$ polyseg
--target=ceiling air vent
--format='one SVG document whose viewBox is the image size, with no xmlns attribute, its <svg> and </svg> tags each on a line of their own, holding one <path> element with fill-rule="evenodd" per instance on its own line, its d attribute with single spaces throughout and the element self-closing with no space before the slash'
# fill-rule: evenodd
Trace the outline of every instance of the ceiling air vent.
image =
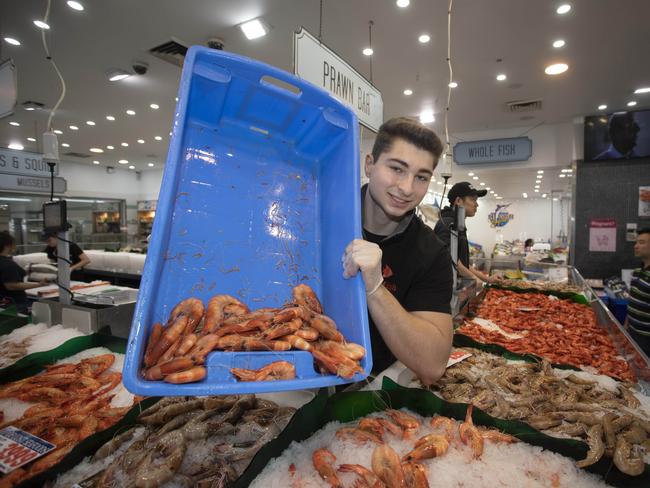
<svg viewBox="0 0 650 488">
<path fill-rule="evenodd" d="M 65 156 L 80 158 L 88 158 L 92 155 L 86 153 L 72 152 L 68 152 L 63 154 Z"/>
<path fill-rule="evenodd" d="M 535 100 L 519 100 L 517 101 L 505 102 L 509 112 L 517 113 L 522 112 L 527 112 L 541 110 L 542 108 L 542 99 L 537 99 Z"/>
<path fill-rule="evenodd" d="M 164 61 L 180 67 L 182 67 L 188 47 L 173 38 L 170 40 L 150 49 L 149 48 L 149 53 L 158 58 Z"/>
</svg>

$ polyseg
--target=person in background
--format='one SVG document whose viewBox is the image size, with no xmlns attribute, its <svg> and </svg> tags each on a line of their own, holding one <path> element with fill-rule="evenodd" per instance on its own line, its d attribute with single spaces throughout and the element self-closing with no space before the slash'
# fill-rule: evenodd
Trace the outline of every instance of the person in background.
<svg viewBox="0 0 650 488">
<path fill-rule="evenodd" d="M 73 242 L 69 242 L 70 270 L 71 273 L 88 265 L 91 261 L 90 259 L 77 244 Z M 58 240 L 56 233 L 45 233 L 44 238 L 47 245 L 44 251 L 47 253 L 49 259 L 58 264 L 57 250 Z"/>
<path fill-rule="evenodd" d="M 638 230 L 634 251 L 635 256 L 641 259 L 642 267 L 634 271 L 632 277 L 629 296 L 627 320 L 627 327 L 628 331 L 632 337 L 646 354 L 650 356 L 650 227 Z"/>
<path fill-rule="evenodd" d="M 14 304 L 19 312 L 24 313 L 28 313 L 28 303 L 25 291 L 26 290 L 46 285 L 48 281 L 34 282 L 25 282 L 24 279 L 26 273 L 11 257 L 16 251 L 15 239 L 7 231 L 0 232 L 0 297 Z"/>
<path fill-rule="evenodd" d="M 365 172 L 370 181 L 361 189 L 363 239 L 355 239 L 346 248 L 343 257 L 343 277 L 349 279 L 360 272 L 365 285 L 370 322 L 371 341 L 373 357 L 373 372 L 377 373 L 387 368 L 397 359 L 413 370 L 424 384 L 431 384 L 443 375 L 450 354 L 453 331 L 450 311 L 453 283 L 451 261 L 443 243 L 438 240 L 432 230 L 415 215 L 415 208 L 426 195 L 432 175 L 443 149 L 441 141 L 434 132 L 417 121 L 406 117 L 399 117 L 387 121 L 380 127 L 372 151 L 365 159 Z"/>
<path fill-rule="evenodd" d="M 445 243 L 449 250 L 451 243 L 451 227 L 453 226 L 455 215 L 455 211 L 454 207 L 460 206 L 465 208 L 465 217 L 470 218 L 475 216 L 478 208 L 478 198 L 487 195 L 487 190 L 477 190 L 468 182 L 459 182 L 452 186 L 448 195 L 448 199 L 451 205 L 441 210 L 439 219 L 434 228 L 435 233 L 441 241 Z M 459 231 L 458 259 L 457 268 L 460 276 L 469 279 L 474 279 L 480 282 L 494 282 L 498 279 L 491 277 L 477 269 L 470 266 L 470 261 L 469 244 L 467 236 L 467 230 Z"/>
<path fill-rule="evenodd" d="M 527 254 L 527 252 L 532 252 L 532 249 L 534 244 L 534 240 L 529 238 L 528 240 L 527 238 L 524 244 L 524 250 Z"/>
</svg>

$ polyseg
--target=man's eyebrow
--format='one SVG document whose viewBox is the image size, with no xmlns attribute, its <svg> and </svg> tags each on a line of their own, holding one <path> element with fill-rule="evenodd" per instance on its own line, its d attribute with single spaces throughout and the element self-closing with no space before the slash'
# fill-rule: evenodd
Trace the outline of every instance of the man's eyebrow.
<svg viewBox="0 0 650 488">
<path fill-rule="evenodd" d="M 389 161 L 397 163 L 402 166 L 406 168 L 410 168 L 409 167 L 408 163 L 400 159 L 396 158 L 389 158 Z M 425 173 L 430 176 L 433 175 L 433 171 L 425 168 L 422 169 L 417 172 L 420 173 Z"/>
</svg>

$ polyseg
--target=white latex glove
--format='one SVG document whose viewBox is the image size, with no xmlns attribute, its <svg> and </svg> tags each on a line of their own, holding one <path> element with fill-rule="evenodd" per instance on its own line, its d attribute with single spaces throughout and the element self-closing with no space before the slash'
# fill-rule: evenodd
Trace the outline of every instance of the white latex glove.
<svg viewBox="0 0 650 488">
<path fill-rule="evenodd" d="M 382 269 L 382 251 L 378 245 L 361 239 L 354 239 L 347 247 L 342 257 L 343 269 L 343 277 L 347 279 L 355 276 L 360 270 L 365 284 L 367 297 L 371 295 L 380 287 L 383 282 Z"/>
</svg>

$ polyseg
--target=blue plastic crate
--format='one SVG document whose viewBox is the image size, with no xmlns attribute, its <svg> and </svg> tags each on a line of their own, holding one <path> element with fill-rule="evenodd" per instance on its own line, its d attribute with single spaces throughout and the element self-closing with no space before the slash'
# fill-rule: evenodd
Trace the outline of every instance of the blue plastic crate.
<svg viewBox="0 0 650 488">
<path fill-rule="evenodd" d="M 311 388 L 361 381 L 372 369 L 365 291 L 361 276 L 348 280 L 342 278 L 341 257 L 348 242 L 361 236 L 360 172 L 357 119 L 353 112 L 322 90 L 277 68 L 232 54 L 193 46 L 186 57 L 179 89 L 179 99 L 153 229 L 125 359 L 123 382 L 130 392 L 145 395 L 196 395 L 261 392 Z M 290 298 L 293 285 L 308 283 L 320 297 L 326 314 L 333 318 L 348 341 L 362 344 L 368 352 L 361 364 L 365 372 L 349 380 L 315 372 L 311 354 L 304 351 L 270 352 L 211 352 L 206 362 L 208 376 L 201 382 L 179 385 L 143 380 L 140 372 L 145 345 L 153 323 L 164 322 L 177 302 L 194 295 L 206 303 L 214 294 L 231 294 L 248 304 L 251 309 L 285 304 Z M 288 360 L 296 365 L 296 380 L 243 383 L 232 378 L 229 368 L 238 367 L 256 369 L 276 360 Z M 281 86 L 292 85 L 296 92 Z"/>
</svg>

